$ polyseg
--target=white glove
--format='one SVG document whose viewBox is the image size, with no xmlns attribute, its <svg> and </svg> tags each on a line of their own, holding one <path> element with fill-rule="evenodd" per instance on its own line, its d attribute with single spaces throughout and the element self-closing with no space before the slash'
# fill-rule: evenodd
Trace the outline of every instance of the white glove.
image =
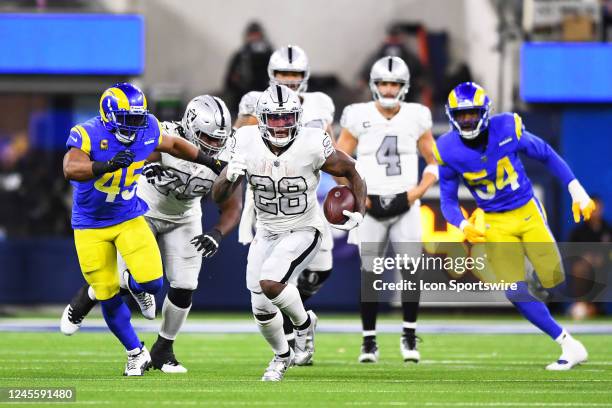
<svg viewBox="0 0 612 408">
<path fill-rule="evenodd" d="M 246 172 L 247 166 L 246 162 L 243 156 L 237 155 L 232 158 L 227 166 L 226 176 L 229 181 L 233 183 L 241 176 L 244 176 Z"/>
<path fill-rule="evenodd" d="M 359 225 L 363 220 L 363 215 L 358 212 L 351 212 L 347 210 L 343 210 L 342 214 L 349 218 L 344 224 L 329 224 L 333 227 L 338 229 L 347 231 L 351 230 Z"/>
</svg>

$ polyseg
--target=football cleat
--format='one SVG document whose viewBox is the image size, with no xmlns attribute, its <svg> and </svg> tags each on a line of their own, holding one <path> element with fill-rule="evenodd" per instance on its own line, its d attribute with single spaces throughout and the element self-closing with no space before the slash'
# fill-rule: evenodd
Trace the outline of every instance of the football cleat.
<svg viewBox="0 0 612 408">
<path fill-rule="evenodd" d="M 79 330 L 85 317 L 91 310 L 97 302 L 89 297 L 88 292 L 90 289 L 89 285 L 85 285 L 80 288 L 71 301 L 69 305 L 67 305 L 63 312 L 60 323 L 60 329 L 63 334 L 68 336 L 73 334 Z"/>
<path fill-rule="evenodd" d="M 148 351 L 144 345 L 141 347 L 127 352 L 128 356 L 128 360 L 126 364 L 123 376 L 143 376 L 145 371 L 149 369 L 151 365 L 151 357 Z"/>
<path fill-rule="evenodd" d="M 413 362 L 418 363 L 420 360 L 420 354 L 417 348 L 417 340 L 421 339 L 417 336 L 408 336 L 402 335 L 400 339 L 400 349 L 404 362 Z"/>
<path fill-rule="evenodd" d="M 165 373 L 171 374 L 186 373 L 188 370 L 177 361 L 172 348 L 172 344 L 165 346 L 158 339 L 152 348 L 150 353 L 153 367 L 160 370 Z"/>
<path fill-rule="evenodd" d="M 281 357 L 276 354 L 269 364 L 264 373 L 260 381 L 281 381 L 284 377 L 286 370 L 294 364 L 295 352 L 291 349 L 289 349 L 290 353 L 289 357 Z"/>
<path fill-rule="evenodd" d="M 583 344 L 566 333 L 564 333 L 566 337 L 563 341 L 561 346 L 562 348 L 562 353 L 557 361 L 548 365 L 545 369 L 552 371 L 564 371 L 572 369 L 575 366 L 587 361 L 588 353 Z"/>
<path fill-rule="evenodd" d="M 379 353 L 377 345 L 375 341 L 368 342 L 364 342 L 361 348 L 361 353 L 358 359 L 358 363 L 377 363 L 378 361 Z"/>
<path fill-rule="evenodd" d="M 129 285 L 129 270 L 123 270 L 122 277 L 128 290 L 137 303 L 140 309 L 142 314 L 146 319 L 151 320 L 155 320 L 156 308 L 155 298 L 153 295 L 146 292 L 137 293 L 133 292 Z"/>
<path fill-rule="evenodd" d="M 302 366 L 311 364 L 315 349 L 314 337 L 318 318 L 312 310 L 307 311 L 311 321 L 311 323 L 305 330 L 295 330 L 295 365 Z"/>
</svg>

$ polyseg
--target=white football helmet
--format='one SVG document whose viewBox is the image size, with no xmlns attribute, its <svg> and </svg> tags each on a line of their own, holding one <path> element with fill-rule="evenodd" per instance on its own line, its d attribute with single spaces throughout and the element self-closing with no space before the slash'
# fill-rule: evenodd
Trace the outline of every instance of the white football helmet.
<svg viewBox="0 0 612 408">
<path fill-rule="evenodd" d="M 268 73 L 270 81 L 270 85 L 285 85 L 299 93 L 306 92 L 308 80 L 310 75 L 310 69 L 307 56 L 303 49 L 294 45 L 288 45 L 278 49 L 271 55 L 268 66 Z M 284 72 L 296 72 L 304 74 L 302 80 L 280 81 L 276 79 L 275 75 L 277 71 Z"/>
<path fill-rule="evenodd" d="M 258 120 L 258 126 L 263 138 L 275 146 L 280 147 L 286 146 L 294 140 L 297 135 L 299 130 L 302 111 L 301 104 L 297 93 L 286 86 L 280 85 L 272 85 L 265 90 L 260 97 L 257 103 L 255 112 Z"/>
<path fill-rule="evenodd" d="M 384 108 L 392 108 L 398 105 L 400 101 L 403 101 L 408 91 L 409 87 L 410 73 L 407 65 L 401 58 L 393 56 L 386 56 L 376 61 L 371 68 L 369 84 L 374 100 L 378 100 Z M 383 97 L 377 87 L 377 82 L 391 82 L 400 83 L 401 87 L 397 95 L 393 98 L 387 98 Z"/>
<path fill-rule="evenodd" d="M 206 154 L 215 157 L 224 147 L 228 138 L 232 135 L 233 131 L 230 113 L 226 105 L 220 98 L 208 95 L 202 95 L 194 98 L 189 102 L 187 106 L 181 122 L 185 135 L 186 139 L 195 144 Z"/>
</svg>

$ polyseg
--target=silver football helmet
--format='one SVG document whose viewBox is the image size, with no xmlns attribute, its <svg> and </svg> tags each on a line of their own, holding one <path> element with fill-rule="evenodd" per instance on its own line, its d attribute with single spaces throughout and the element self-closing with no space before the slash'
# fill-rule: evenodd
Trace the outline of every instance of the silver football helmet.
<svg viewBox="0 0 612 408">
<path fill-rule="evenodd" d="M 186 139 L 195 144 L 206 154 L 214 157 L 223 149 L 228 139 L 233 133 L 231 118 L 228 108 L 220 98 L 208 95 L 202 95 L 194 98 L 188 103 L 181 123 L 184 130 Z"/>
<path fill-rule="evenodd" d="M 280 147 L 286 146 L 293 141 L 299 132 L 302 109 L 300 101 L 297 93 L 286 86 L 282 85 L 272 85 L 265 90 L 260 97 L 257 103 L 255 111 L 258 121 L 258 126 L 263 138 L 275 146 Z"/>
<path fill-rule="evenodd" d="M 376 61 L 371 68 L 369 85 L 375 101 L 377 99 L 384 108 L 393 108 L 403 101 L 408 91 L 409 87 L 410 73 L 407 65 L 401 58 L 393 56 L 386 56 Z M 384 97 L 377 88 L 377 82 L 391 82 L 400 83 L 401 87 L 397 95 L 393 98 Z"/>
<path fill-rule="evenodd" d="M 310 69 L 307 56 L 303 49 L 298 46 L 292 45 L 288 45 L 278 49 L 271 55 L 268 66 L 268 72 L 270 85 L 284 85 L 300 93 L 306 92 L 308 80 L 310 75 Z M 302 80 L 292 80 L 280 81 L 276 79 L 275 74 L 278 72 L 296 72 L 304 74 Z"/>
</svg>

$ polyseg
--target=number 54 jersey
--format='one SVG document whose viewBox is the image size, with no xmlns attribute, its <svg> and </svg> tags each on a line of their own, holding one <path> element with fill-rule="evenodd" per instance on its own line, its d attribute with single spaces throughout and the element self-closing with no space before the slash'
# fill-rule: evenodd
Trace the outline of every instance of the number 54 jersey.
<svg viewBox="0 0 612 408">
<path fill-rule="evenodd" d="M 368 187 L 368 194 L 379 195 L 385 195 L 398 194 L 407 191 L 418 184 L 418 167 L 417 142 L 423 133 L 431 129 L 432 125 L 431 113 L 427 107 L 414 103 L 401 103 L 399 112 L 392 119 L 387 119 L 376 109 L 376 105 L 374 101 L 365 103 L 358 103 L 347 106 L 344 110 L 341 119 L 341 126 L 349 131 L 358 141 L 356 156 L 360 171 L 365 177 Z"/>
<path fill-rule="evenodd" d="M 262 137 L 257 126 L 244 126 L 236 131 L 231 150 L 233 156 L 241 155 L 247 163 L 246 178 L 252 189 L 256 212 L 256 228 L 266 230 L 272 233 L 280 233 L 303 228 L 314 227 L 323 233 L 324 223 L 319 211 L 316 193 L 320 178 L 320 169 L 334 150 L 331 139 L 322 129 L 302 127 L 292 144 L 278 157 L 271 151 Z"/>
<path fill-rule="evenodd" d="M 105 129 L 99 116 L 91 119 L 72 128 L 66 143 L 67 148 L 78 148 L 87 154 L 92 161 L 109 161 L 117 152 L 129 149 L 135 154 L 134 162 L 128 167 L 118 170 L 112 173 L 106 173 L 86 181 L 71 181 L 74 191 L 73 195 L 72 226 L 75 229 L 101 228 L 116 225 L 144 214 L 148 209 L 147 204 L 136 195 L 137 181 L 140 176 L 145 160 L 156 148 L 162 140 L 161 128 L 157 119 L 152 115 L 148 115 L 148 127 L 137 136 L 135 141 L 127 147 L 119 142 L 112 133 Z"/>
</svg>

